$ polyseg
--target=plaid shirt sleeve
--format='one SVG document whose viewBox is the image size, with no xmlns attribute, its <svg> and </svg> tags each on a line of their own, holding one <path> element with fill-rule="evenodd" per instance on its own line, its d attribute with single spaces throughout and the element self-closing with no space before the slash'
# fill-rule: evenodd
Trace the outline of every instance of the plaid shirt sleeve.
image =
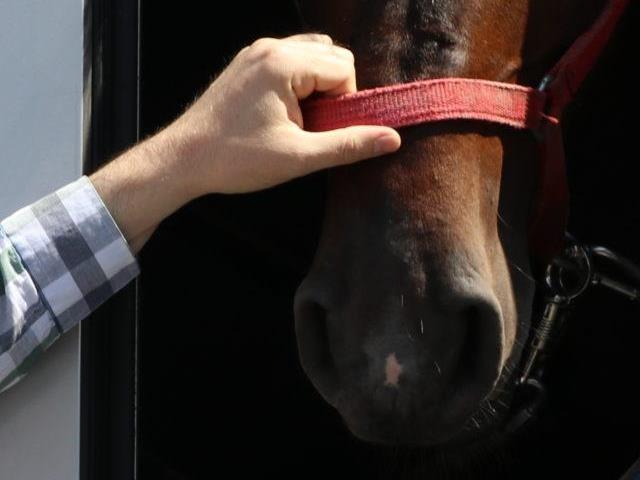
<svg viewBox="0 0 640 480">
<path fill-rule="evenodd" d="M 83 177 L 52 194 L 15 213 L 0 223 L 0 393 L 20 380 L 32 364 L 54 341 L 88 315 L 106 300 L 132 280 L 139 272 L 138 265 L 123 236 L 88 178 Z"/>
</svg>

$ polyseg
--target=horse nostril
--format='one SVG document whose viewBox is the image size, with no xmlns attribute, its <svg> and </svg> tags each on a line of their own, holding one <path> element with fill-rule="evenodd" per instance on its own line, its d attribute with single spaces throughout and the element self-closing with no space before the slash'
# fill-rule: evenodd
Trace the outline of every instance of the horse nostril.
<svg viewBox="0 0 640 480">
<path fill-rule="evenodd" d="M 454 395 L 449 401 L 449 414 L 463 416 L 469 405 L 478 405 L 493 389 L 495 384 L 499 378 L 502 368 L 503 340 L 503 329 L 500 309 L 496 302 L 488 301 L 484 299 L 467 300 L 465 306 L 459 310 L 458 319 L 462 328 L 457 361 L 452 365 L 454 369 L 451 379 Z"/>
<path fill-rule="evenodd" d="M 338 387 L 338 375 L 334 359 L 329 346 L 327 323 L 327 309 L 316 301 L 306 296 L 302 298 L 298 295 L 295 305 L 295 322 L 300 360 L 303 368 L 315 387 L 329 404 L 334 404 L 334 400 Z"/>
<path fill-rule="evenodd" d="M 498 346 L 498 340 L 493 333 L 493 329 L 489 326 L 492 319 L 491 313 L 487 311 L 483 316 L 484 309 L 477 305 L 471 305 L 461 309 L 461 321 L 464 322 L 466 332 L 463 337 L 460 357 L 458 366 L 459 370 L 457 377 L 461 380 L 467 383 L 478 380 L 476 371 L 481 364 L 491 364 L 491 360 L 493 360 L 486 350 L 491 348 L 492 345 Z"/>
</svg>

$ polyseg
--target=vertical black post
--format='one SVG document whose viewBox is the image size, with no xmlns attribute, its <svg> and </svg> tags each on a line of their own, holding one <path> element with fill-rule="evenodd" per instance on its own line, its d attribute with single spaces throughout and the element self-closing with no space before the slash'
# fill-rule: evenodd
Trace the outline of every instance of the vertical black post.
<svg viewBox="0 0 640 480">
<path fill-rule="evenodd" d="M 131 284 L 81 324 L 81 397 L 80 472 L 82 480 L 129 480 L 137 477 L 136 457 L 137 435 L 136 404 L 137 370 L 137 284 Z M 85 5 L 84 119 L 84 171 L 91 173 L 119 152 L 133 144 L 138 140 L 139 110 L 138 82 L 139 54 L 139 0 L 86 0 Z"/>
</svg>

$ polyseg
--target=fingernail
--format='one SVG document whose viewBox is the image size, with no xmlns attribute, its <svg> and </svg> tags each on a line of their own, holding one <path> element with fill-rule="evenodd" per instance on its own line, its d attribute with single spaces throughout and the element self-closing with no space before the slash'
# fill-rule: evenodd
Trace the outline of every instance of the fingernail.
<svg viewBox="0 0 640 480">
<path fill-rule="evenodd" d="M 393 135 L 388 134 L 384 134 L 375 140 L 374 147 L 374 155 L 382 155 L 390 153 L 396 150 L 398 146 L 397 138 Z"/>
</svg>

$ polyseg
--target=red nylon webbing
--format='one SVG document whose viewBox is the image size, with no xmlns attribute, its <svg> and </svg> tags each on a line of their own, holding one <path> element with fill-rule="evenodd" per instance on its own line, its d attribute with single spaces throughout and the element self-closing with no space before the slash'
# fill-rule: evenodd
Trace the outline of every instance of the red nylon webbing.
<svg viewBox="0 0 640 480">
<path fill-rule="evenodd" d="M 530 246 L 536 257 L 544 262 L 548 261 L 560 251 L 564 243 L 564 238 L 569 208 L 569 194 L 566 176 L 564 149 L 562 143 L 562 133 L 558 125 L 544 124 L 539 132 L 541 150 L 538 165 L 538 191 L 532 207 L 529 229 Z M 546 76 L 550 83 L 542 87 L 547 94 L 546 113 L 559 118 L 567 105 L 573 98 L 585 78 L 592 69 L 610 38 L 622 14 L 630 0 L 609 0 L 605 8 L 592 27 L 577 39 Z"/>
<path fill-rule="evenodd" d="M 605 8 L 591 28 L 578 38 L 550 71 L 547 76 L 550 80 L 550 84 L 545 88 L 549 96 L 547 111 L 550 115 L 559 116 L 573 97 L 588 74 L 593 68 L 599 56 L 607 44 L 619 20 L 629 3 L 629 0 L 609 0 Z"/>
<path fill-rule="evenodd" d="M 401 127 L 436 121 L 466 119 L 493 122 L 521 129 L 536 129 L 544 117 L 545 94 L 532 88 L 483 80 L 458 78 L 447 78 L 421 81 L 367 90 L 332 98 L 311 99 L 303 103 L 305 129 L 311 131 L 323 131 L 355 125 L 384 125 L 394 127 Z"/>
</svg>

